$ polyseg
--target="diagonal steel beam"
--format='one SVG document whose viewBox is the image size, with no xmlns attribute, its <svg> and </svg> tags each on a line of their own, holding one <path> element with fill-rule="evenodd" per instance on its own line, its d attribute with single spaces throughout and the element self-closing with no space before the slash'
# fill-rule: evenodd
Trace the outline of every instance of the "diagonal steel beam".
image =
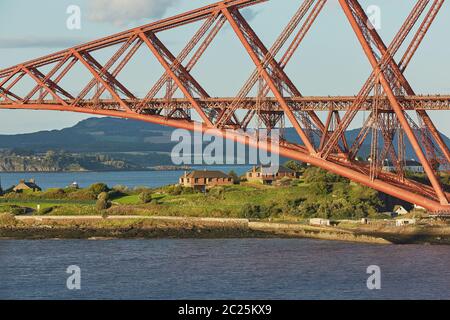
<svg viewBox="0 0 450 320">
<path fill-rule="evenodd" d="M 136 99 L 136 98 L 131 91 L 118 81 L 118 79 L 113 76 L 106 70 L 105 69 L 102 73 L 103 66 L 95 59 L 93 57 L 90 53 L 86 52 L 82 53 L 83 58 L 84 57 L 85 61 L 89 63 L 97 72 L 98 75 L 103 78 L 108 83 L 119 91 L 121 92 L 129 98 L 132 99 Z"/>
<path fill-rule="evenodd" d="M 37 69 L 29 69 L 34 75 L 40 79 L 42 84 L 46 86 L 64 96 L 69 99 L 74 99 L 74 98 L 71 94 L 49 79 L 41 72 Z"/>
<path fill-rule="evenodd" d="M 52 81 L 56 84 L 58 84 L 66 75 L 72 68 L 76 63 L 78 60 L 77 58 L 73 57 L 72 58 L 65 68 L 61 71 L 61 73 Z M 39 102 L 43 102 L 46 96 L 49 94 L 48 91 L 43 91 L 45 92 L 42 92 L 38 99 Z"/>
<path fill-rule="evenodd" d="M 4 97 L 6 101 L 13 102 L 8 96 L 9 95 L 10 95 L 17 100 L 21 100 L 23 99 L 19 97 L 10 91 L 18 81 L 20 81 L 25 74 L 26 73 L 22 72 L 21 67 L 17 67 L 14 72 L 7 76 L 5 78 L 0 84 L 0 96 Z M 20 73 L 18 77 L 10 84 L 5 88 L 1 88 L 7 83 L 18 74 L 19 73 Z"/>
<path fill-rule="evenodd" d="M 68 55 L 62 59 L 56 65 L 50 72 L 46 75 L 45 76 L 42 80 L 43 83 L 47 84 L 51 79 L 66 62 L 70 59 L 71 55 Z M 38 92 L 41 87 L 42 86 L 36 85 L 24 99 L 24 103 L 26 103 Z"/>
<path fill-rule="evenodd" d="M 264 67 L 267 68 L 270 62 L 279 52 L 313 4 L 315 0 L 305 0 L 302 4 L 282 32 L 277 40 L 264 57 L 263 62 Z M 220 116 L 215 125 L 219 127 L 227 123 L 238 108 L 243 99 L 247 96 L 256 83 L 261 79 L 259 69 L 256 68 L 239 92 L 235 100 L 230 107 L 227 107 Z M 264 86 L 259 92 L 264 92 L 266 88 L 268 90 L 261 95 L 266 97 L 270 90 L 265 83 Z M 305 26 L 305 23 L 296 36 L 296 40 Z M 300 92 L 296 90 L 296 95 L 301 96 Z M 280 68 L 284 69 L 285 65 L 280 64 Z M 251 119 L 244 119 L 243 123 Z M 295 50 L 291 50 L 292 54 L 293 54 Z"/>
<path fill-rule="evenodd" d="M 353 120 L 362 104 L 368 96 L 375 85 L 378 75 L 374 72 L 372 72 L 359 93 L 355 101 L 346 113 L 343 118 L 340 125 L 335 132 L 331 135 L 323 149 L 321 149 L 320 153 L 323 158 L 327 158 L 338 142 L 339 138 L 348 127 Z M 384 71 L 389 62 L 391 57 L 390 55 L 394 56 L 397 52 L 418 20 L 428 4 L 430 0 L 419 0 L 414 7 L 392 42 L 388 50 L 390 54 L 382 57 L 380 64 L 380 69 Z"/>
<path fill-rule="evenodd" d="M 403 57 L 402 62 L 403 70 L 395 61 L 392 55 L 390 55 L 386 46 L 375 28 L 369 28 L 369 32 L 372 36 L 378 49 L 382 54 L 390 57 L 389 62 L 390 69 L 393 71 L 393 74 L 398 82 L 404 89 L 407 95 L 417 95 L 404 75 L 404 71 L 409 63 L 431 25 L 444 2 L 444 0 L 434 0 L 433 4 L 419 29 Z M 450 162 L 450 151 L 428 115 L 426 111 L 419 111 L 418 116 L 422 118 L 437 142 L 448 162 Z M 361 16 L 366 17 L 364 10 L 360 6 L 356 6 L 355 8 Z"/>
<path fill-rule="evenodd" d="M 404 114 L 404 111 L 385 76 L 379 65 L 379 62 L 376 57 L 370 44 L 366 38 L 366 31 L 355 16 L 354 7 L 360 7 L 360 4 L 354 0 L 338 0 L 357 37 L 367 57 L 373 68 L 379 75 L 380 82 L 395 113 L 412 146 L 424 168 L 425 171 L 434 189 L 439 200 L 442 205 L 448 205 L 448 199 L 442 188 L 442 187 L 420 145 Z M 364 25 L 367 29 L 367 24 Z M 363 21 L 368 21 L 367 19 Z"/>
<path fill-rule="evenodd" d="M 40 86 L 47 91 L 53 96 L 55 100 L 62 104 L 63 106 L 67 106 L 68 104 L 59 96 L 55 93 L 55 91 L 48 87 L 42 80 L 42 79 L 35 75 L 31 70 L 24 66 L 22 66 L 22 70 L 34 80 Z"/>
<path fill-rule="evenodd" d="M 23 66 L 35 68 L 52 63 L 63 57 L 69 52 L 73 50 L 80 52 L 90 52 L 101 49 L 105 47 L 123 43 L 131 36 L 141 31 L 158 33 L 159 32 L 176 28 L 185 25 L 191 24 L 205 19 L 213 13 L 218 12 L 222 6 L 233 8 L 244 8 L 265 2 L 268 0 L 227 0 L 221 1 L 174 16 L 116 34 L 65 50 L 36 59 L 22 63 Z M 8 75 L 18 67 L 14 66 L 0 71 L 0 79 Z"/>
<path fill-rule="evenodd" d="M 74 49 L 73 48 L 72 53 L 91 73 L 109 92 L 117 103 L 126 111 L 128 112 L 132 112 L 132 111 L 126 102 L 122 100 L 120 96 L 117 93 L 101 76 L 91 65 L 79 52 Z"/>
<path fill-rule="evenodd" d="M 207 126 L 212 127 L 212 123 L 198 102 L 194 98 L 191 93 L 188 86 L 186 85 L 186 81 L 190 81 L 194 82 L 193 78 L 189 77 L 187 72 L 182 66 L 178 65 L 177 71 L 181 72 L 177 75 L 174 70 L 171 69 L 171 66 L 168 61 L 164 58 L 163 54 L 169 55 L 169 58 L 173 58 L 172 64 L 175 59 L 173 55 L 169 54 L 167 49 L 165 52 L 160 52 L 163 50 L 161 42 L 156 40 L 156 35 L 150 35 L 151 41 L 148 36 L 141 31 L 138 35 L 145 43 L 160 63 L 178 86 L 185 96 L 190 102 L 199 115 Z M 188 79 L 181 79 L 183 75 Z M 208 96 L 206 92 L 203 92 L 204 96 Z"/>
<path fill-rule="evenodd" d="M 274 95 L 287 116 L 289 120 L 296 130 L 308 150 L 311 154 L 315 154 L 316 151 L 308 136 L 299 123 L 293 112 L 290 108 L 274 80 L 263 66 L 263 61 L 260 60 L 257 52 L 258 48 L 264 56 L 268 51 L 251 28 L 242 17 L 237 10 L 230 11 L 226 6 L 222 7 L 222 11 L 241 42 L 244 46 L 254 63 L 259 70 L 261 75 L 269 86 Z"/>
<path fill-rule="evenodd" d="M 126 51 L 132 44 L 136 39 L 136 35 L 128 39 L 114 54 L 105 64 L 101 69 L 99 73 L 101 75 L 103 75 L 111 69 L 112 67 L 117 61 Z M 95 86 L 95 85 L 99 83 L 97 79 L 93 78 L 83 89 L 78 96 L 76 101 L 75 104 L 86 96 Z M 102 87 L 102 91 L 99 96 L 106 90 L 105 87 Z M 114 77 L 116 76 L 112 75 L 110 76 Z"/>
<path fill-rule="evenodd" d="M 209 46 L 224 24 L 224 19 L 222 15 L 217 22 L 217 20 L 219 13 L 217 12 L 207 19 L 201 27 L 187 44 L 176 58 L 175 63 L 180 64 L 185 60 L 195 47 L 210 29 L 214 22 L 216 23 L 208 35 L 194 55 L 188 63 L 185 68 L 187 72 L 190 72 L 199 60 L 201 56 Z M 167 81 L 174 82 L 166 71 L 159 79 L 151 89 L 146 96 L 138 106 L 136 112 L 140 112 L 151 99 L 153 99 L 162 88 Z M 168 91 L 166 98 L 170 99 L 178 88 L 176 84 L 171 83 L 170 93 Z M 174 64 L 171 68 L 175 69 L 179 66 Z"/>
</svg>

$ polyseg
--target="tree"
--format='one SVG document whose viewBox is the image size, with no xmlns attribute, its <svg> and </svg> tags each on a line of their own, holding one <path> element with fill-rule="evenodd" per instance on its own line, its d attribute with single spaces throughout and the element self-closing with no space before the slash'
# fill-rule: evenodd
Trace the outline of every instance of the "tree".
<svg viewBox="0 0 450 320">
<path fill-rule="evenodd" d="M 228 174 L 232 179 L 234 184 L 238 184 L 240 183 L 240 179 L 236 172 L 233 170 L 231 170 Z"/>
<path fill-rule="evenodd" d="M 303 163 L 302 163 L 292 160 L 285 162 L 284 167 L 285 167 L 294 171 L 298 173 L 303 173 L 307 167 L 307 165 Z"/>
<path fill-rule="evenodd" d="M 107 192 L 103 192 L 98 195 L 98 199 L 96 203 L 96 209 L 99 211 L 105 210 L 111 207 L 111 203 L 109 199 L 109 195 Z"/>
<path fill-rule="evenodd" d="M 144 204 L 150 203 L 153 200 L 152 195 L 153 193 L 149 190 L 143 190 L 139 195 L 139 197 L 140 201 Z"/>
<path fill-rule="evenodd" d="M 110 191 L 110 190 L 106 184 L 102 183 L 95 183 L 90 186 L 89 189 L 94 195 L 98 197 L 101 193 Z"/>
</svg>

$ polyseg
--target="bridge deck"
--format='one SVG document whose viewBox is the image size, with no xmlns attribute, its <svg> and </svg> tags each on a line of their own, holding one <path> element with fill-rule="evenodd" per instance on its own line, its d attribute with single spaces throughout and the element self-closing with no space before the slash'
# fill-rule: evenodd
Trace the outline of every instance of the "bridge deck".
<svg viewBox="0 0 450 320">
<path fill-rule="evenodd" d="M 241 99 L 236 103 L 236 98 L 232 97 L 217 97 L 215 98 L 204 98 L 195 100 L 203 107 L 210 109 L 226 109 L 236 104 L 239 110 L 283 111 L 276 98 L 267 97 L 259 100 L 254 97 Z M 286 101 L 293 110 L 302 110 L 325 111 L 331 110 L 344 111 L 349 110 L 357 98 L 353 96 L 317 96 L 313 97 L 300 97 L 286 98 Z M 410 96 L 398 97 L 399 101 L 405 110 L 450 110 L 450 95 L 424 95 L 422 96 Z M 182 98 L 174 98 L 169 100 L 165 99 L 153 99 L 146 103 L 145 109 L 193 109 L 192 104 L 188 99 Z M 93 107 L 110 110 L 120 110 L 121 108 L 118 102 L 113 99 L 105 99 L 93 100 L 85 99 L 76 104 L 80 107 Z M 60 103 L 54 100 L 47 100 L 43 101 L 31 100 L 24 104 L 19 101 L 15 102 L 0 100 L 0 107 L 7 109 L 10 107 L 17 108 L 21 106 L 46 106 L 59 105 Z M 369 96 L 364 104 L 358 110 L 365 111 L 371 110 L 373 106 L 373 98 Z M 143 99 L 123 99 L 131 108 L 140 105 Z M 380 104 L 379 110 L 391 110 L 390 106 L 387 100 Z M 73 106 L 74 100 L 64 100 L 69 106 Z"/>
</svg>

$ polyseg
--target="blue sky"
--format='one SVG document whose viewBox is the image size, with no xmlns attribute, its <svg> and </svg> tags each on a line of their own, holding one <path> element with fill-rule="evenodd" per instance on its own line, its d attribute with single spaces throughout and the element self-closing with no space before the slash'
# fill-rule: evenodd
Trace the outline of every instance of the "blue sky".
<svg viewBox="0 0 450 320">
<path fill-rule="evenodd" d="M 203 0 L 188 1 L 184 0 L 51 0 L 30 1 L 26 0 L 1 0 L 0 5 L 0 69 L 77 44 L 104 36 L 214 2 Z M 370 72 L 369 65 L 336 0 L 330 0 L 287 69 L 288 73 L 303 95 L 353 95 L 357 93 Z M 234 96 L 254 68 L 252 63 L 229 27 L 223 29 L 193 73 L 211 96 Z M 447 40 L 450 27 L 450 4 L 447 2 L 414 59 L 406 74 L 417 94 L 431 93 L 450 94 L 450 45 Z M 66 113 L 1 110 L 0 133 L 7 134 L 57 129 L 72 125 L 88 116 Z M 301 2 L 297 0 L 271 0 L 253 7 L 251 24 L 268 47 L 273 42 Z M 381 9 L 382 26 L 380 33 L 387 43 L 392 39 L 414 4 L 414 0 L 373 0 L 360 2 L 365 6 L 378 5 Z M 163 70 L 147 55 L 141 54 L 138 62 L 130 65 L 130 73 L 122 79 L 137 94 L 144 94 L 151 86 L 138 75 L 147 61 L 146 71 L 151 79 L 158 78 Z M 178 53 L 199 24 L 163 33 L 159 36 L 174 53 Z M 67 15 L 66 10 L 69 5 L 79 5 L 82 11 L 82 30 L 67 30 L 66 25 Z M 445 124 L 450 120 L 446 112 L 431 113 L 433 118 L 443 132 L 450 135 L 450 127 Z M 74 78 L 70 84 L 75 90 L 84 86 Z"/>
</svg>

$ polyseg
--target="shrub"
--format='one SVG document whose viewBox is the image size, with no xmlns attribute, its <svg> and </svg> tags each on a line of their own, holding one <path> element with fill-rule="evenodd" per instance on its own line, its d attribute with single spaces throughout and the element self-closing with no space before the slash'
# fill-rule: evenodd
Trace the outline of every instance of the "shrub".
<svg viewBox="0 0 450 320">
<path fill-rule="evenodd" d="M 135 194 L 139 194 L 145 191 L 149 191 L 153 190 L 145 186 L 137 186 L 133 188 L 133 193 Z"/>
<path fill-rule="evenodd" d="M 310 186 L 310 189 L 314 194 L 319 195 L 327 195 L 330 193 L 332 189 L 332 185 L 325 182 L 321 182 L 317 181 L 318 182 L 312 182 Z"/>
<path fill-rule="evenodd" d="M 291 186 L 292 184 L 292 179 L 288 177 L 283 177 L 280 181 L 279 179 L 278 185 L 283 186 Z"/>
<path fill-rule="evenodd" d="M 18 199 L 20 198 L 20 194 L 15 192 L 8 192 L 3 195 L 4 200 L 5 199 Z"/>
<path fill-rule="evenodd" d="M 38 212 L 38 214 L 43 215 L 45 215 L 51 213 L 53 211 L 54 207 L 47 207 L 45 208 L 41 208 Z"/>
<path fill-rule="evenodd" d="M 306 201 L 306 198 L 295 198 L 297 199 L 288 200 L 287 202 L 287 206 L 291 208 L 298 208 L 298 206 L 299 206 Z"/>
<path fill-rule="evenodd" d="M 110 200 L 110 194 L 107 192 L 101 192 L 97 197 L 98 200 L 102 200 L 106 201 Z"/>
<path fill-rule="evenodd" d="M 67 196 L 69 199 L 78 200 L 96 200 L 98 196 L 98 194 L 96 194 L 90 190 L 88 189 L 81 189 L 83 190 L 78 190 L 74 192 L 69 193 Z"/>
<path fill-rule="evenodd" d="M 241 217 L 249 219 L 263 219 L 269 217 L 271 213 L 270 212 L 266 207 L 258 205 L 247 204 L 242 207 L 240 215 Z"/>
<path fill-rule="evenodd" d="M 209 192 L 209 196 L 214 197 L 212 198 L 223 200 L 224 198 L 225 193 L 225 189 L 222 187 L 213 187 Z"/>
<path fill-rule="evenodd" d="M 317 214 L 317 210 L 318 210 L 320 205 L 316 202 L 310 202 L 306 201 L 299 205 L 298 210 L 301 216 L 305 217 L 303 218 L 308 218 L 313 217 Z"/>
<path fill-rule="evenodd" d="M 323 183 L 332 184 L 340 182 L 349 184 L 349 180 L 345 178 L 328 172 L 322 169 L 314 167 L 308 167 L 310 168 L 306 169 L 303 176 L 306 183 L 312 183 L 316 182 Z"/>
<path fill-rule="evenodd" d="M 124 194 L 128 192 L 129 192 L 129 188 L 127 186 L 121 185 L 117 185 L 112 188 L 112 191 L 116 191 L 121 193 Z"/>
<path fill-rule="evenodd" d="M 266 206 L 262 206 L 262 218 L 264 218 L 276 216 L 281 215 L 279 214 L 283 213 L 283 209 L 279 207 L 278 203 L 272 202 L 270 204 Z"/>
<path fill-rule="evenodd" d="M 107 192 L 103 192 L 98 195 L 98 199 L 96 203 L 96 209 L 99 211 L 105 210 L 111 207 L 111 203 L 109 200 L 109 195 Z"/>
<path fill-rule="evenodd" d="M 101 198 L 99 199 L 98 199 L 96 203 L 96 207 L 97 211 L 101 211 L 106 210 L 111 207 L 111 202 L 107 200 Z"/>
<path fill-rule="evenodd" d="M 179 185 L 175 185 L 177 186 L 169 186 L 166 191 L 169 195 L 178 196 L 176 195 L 181 195 L 183 192 L 183 187 Z"/>
<path fill-rule="evenodd" d="M 42 194 L 43 199 L 44 198 L 51 199 L 62 199 L 66 197 L 66 195 L 65 190 L 64 190 L 60 188 L 56 189 L 52 189 Z"/>
<path fill-rule="evenodd" d="M 153 193 L 149 190 L 144 190 L 139 194 L 139 198 L 142 203 L 145 204 L 149 203 L 153 200 L 152 195 Z"/>
<path fill-rule="evenodd" d="M 196 193 L 195 189 L 191 187 L 183 187 L 182 190 L 182 194 L 192 194 Z"/>
<path fill-rule="evenodd" d="M 101 193 L 110 191 L 110 190 L 106 184 L 102 183 L 94 183 L 96 184 L 92 184 L 89 188 L 89 192 L 90 191 L 97 196 Z"/>
<path fill-rule="evenodd" d="M 10 213 L 13 215 L 22 215 L 27 213 L 27 209 L 22 207 L 14 206 L 13 205 L 10 209 Z"/>
<path fill-rule="evenodd" d="M 362 203 L 375 208 L 381 208 L 383 205 L 382 201 L 381 201 L 379 193 L 377 191 L 364 186 L 358 185 L 356 186 L 350 190 L 349 195 L 349 201 L 356 205 Z"/>
</svg>

